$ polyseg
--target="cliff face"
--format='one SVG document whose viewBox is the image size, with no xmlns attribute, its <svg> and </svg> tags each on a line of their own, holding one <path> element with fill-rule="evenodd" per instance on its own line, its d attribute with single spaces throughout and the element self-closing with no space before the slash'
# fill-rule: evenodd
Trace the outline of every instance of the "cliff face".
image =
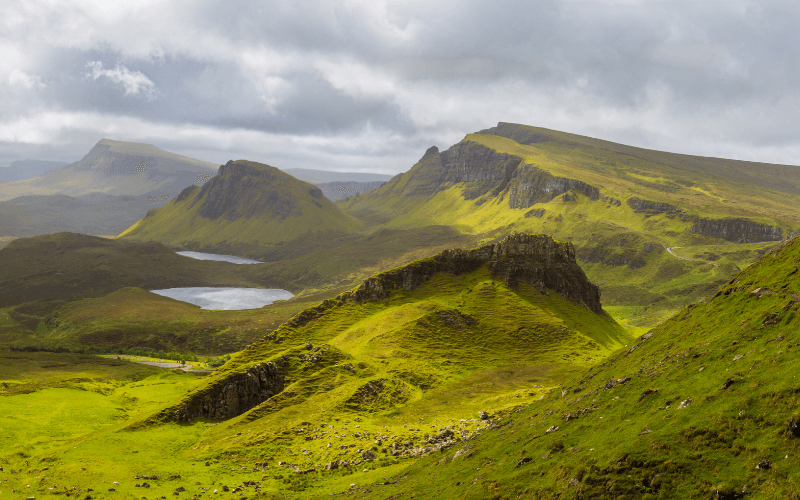
<svg viewBox="0 0 800 500">
<path fill-rule="evenodd" d="M 527 283 L 544 295 L 551 290 L 574 303 L 584 305 L 596 314 L 605 314 L 601 307 L 599 288 L 590 282 L 576 261 L 575 250 L 571 243 L 557 242 L 545 235 L 529 235 L 516 233 L 508 236 L 499 243 L 472 250 L 453 249 L 444 251 L 432 257 L 416 261 L 401 267 L 384 272 L 369 278 L 356 288 L 324 301 L 320 305 L 305 310 L 291 318 L 286 324 L 290 327 L 301 326 L 322 315 L 332 308 L 349 301 L 361 302 L 379 300 L 389 297 L 392 291 L 400 289 L 411 291 L 425 282 L 438 272 L 445 272 L 457 275 L 477 270 L 481 266 L 487 266 L 494 278 L 503 281 L 506 286 L 515 287 L 522 283 Z"/>
<path fill-rule="evenodd" d="M 442 153 L 435 147 L 429 148 L 418 164 L 418 168 L 413 172 L 405 190 L 407 196 L 419 195 L 432 196 L 457 184 L 462 186 L 462 194 L 465 200 L 476 199 L 490 193 L 494 196 L 499 195 L 508 188 L 508 203 L 510 208 L 527 208 L 537 203 L 545 203 L 560 195 L 570 192 L 579 193 L 593 200 L 599 199 L 599 189 L 578 180 L 558 177 L 544 171 L 531 164 L 524 163 L 520 157 L 494 151 L 481 145 L 466 141 L 458 143 Z"/>
<path fill-rule="evenodd" d="M 698 234 L 720 238 L 729 241 L 737 243 L 748 243 L 772 241 L 781 241 L 783 238 L 783 230 L 778 227 L 756 223 L 746 219 L 738 218 L 714 219 L 707 219 L 699 218 L 691 228 L 691 232 Z"/>
<path fill-rule="evenodd" d="M 162 416 L 177 422 L 188 422 L 201 417 L 211 419 L 228 419 L 242 414 L 283 390 L 284 386 L 284 376 L 275 363 L 268 362 L 253 366 L 246 371 L 228 377 L 189 396 L 177 406 L 162 412 Z"/>
</svg>

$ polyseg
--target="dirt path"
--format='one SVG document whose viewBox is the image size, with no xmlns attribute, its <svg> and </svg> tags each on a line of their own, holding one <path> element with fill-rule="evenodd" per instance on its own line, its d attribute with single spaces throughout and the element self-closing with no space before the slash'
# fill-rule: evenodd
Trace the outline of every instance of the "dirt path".
<svg viewBox="0 0 800 500">
<path fill-rule="evenodd" d="M 674 248 L 683 248 L 681 247 L 669 247 L 665 250 L 673 256 L 683 260 L 690 260 L 675 254 L 672 250 Z"/>
<path fill-rule="evenodd" d="M 180 363 L 162 362 L 153 362 L 130 360 L 126 360 L 137 363 L 142 364 L 164 368 L 179 368 L 183 370 L 183 371 L 187 371 L 193 367 L 189 364 L 184 365 Z"/>
</svg>

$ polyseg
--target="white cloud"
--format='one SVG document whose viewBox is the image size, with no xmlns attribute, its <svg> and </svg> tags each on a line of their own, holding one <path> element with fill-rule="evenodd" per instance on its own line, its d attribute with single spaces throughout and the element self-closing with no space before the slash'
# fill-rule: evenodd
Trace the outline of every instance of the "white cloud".
<svg viewBox="0 0 800 500">
<path fill-rule="evenodd" d="M 143 98 L 147 100 L 152 100 L 156 98 L 158 94 L 158 90 L 153 82 L 145 75 L 139 71 L 131 71 L 126 67 L 118 64 L 112 69 L 105 69 L 101 61 L 91 61 L 86 65 L 91 71 L 86 75 L 96 81 L 99 77 L 106 77 L 109 81 L 122 86 L 125 90 L 125 95 L 131 95 Z"/>
<path fill-rule="evenodd" d="M 14 68 L 8 78 L 8 82 L 13 86 L 18 85 L 30 89 L 40 89 L 46 87 L 46 86 L 38 75 L 31 75 Z"/>
</svg>

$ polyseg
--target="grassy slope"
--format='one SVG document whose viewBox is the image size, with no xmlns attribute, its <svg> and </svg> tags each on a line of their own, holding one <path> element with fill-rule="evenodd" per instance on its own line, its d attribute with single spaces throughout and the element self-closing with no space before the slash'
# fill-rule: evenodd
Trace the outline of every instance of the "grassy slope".
<svg viewBox="0 0 800 500">
<path fill-rule="evenodd" d="M 800 440 L 790 428 L 790 420 L 800 418 L 797 408 L 800 385 L 796 376 L 800 361 L 797 355 L 800 251 L 800 239 L 796 238 L 741 272 L 714 296 L 683 311 L 641 338 L 634 347 L 622 350 L 523 411 L 495 423 L 498 429 L 463 447 L 471 452 L 453 461 L 453 453 L 426 458 L 397 476 L 397 485 L 375 487 L 376 497 L 408 498 L 425 488 L 427 498 L 553 498 L 568 496 L 578 498 L 718 498 L 765 498 L 795 498 L 800 492 Z M 607 381 L 630 377 L 629 382 L 611 388 Z M 763 460 L 771 462 L 770 468 L 755 468 Z M 560 427 L 554 434 L 544 432 L 553 425 Z"/>
<path fill-rule="evenodd" d="M 524 146 L 508 138 L 485 134 L 470 134 L 463 140 L 500 152 L 519 156 L 526 162 L 557 176 L 580 180 L 600 189 L 600 200 L 592 201 L 579 194 L 576 201 L 565 203 L 561 197 L 531 207 L 545 210 L 541 218 L 524 216 L 531 209 L 509 209 L 507 201 L 508 191 L 502 192 L 479 205 L 462 197 L 463 185 L 453 185 L 431 197 L 414 193 L 434 164 L 430 158 L 424 158 L 408 172 L 397 176 L 381 188 L 366 195 L 355 196 L 336 203 L 350 213 L 377 227 L 408 228 L 435 224 L 451 227 L 464 234 L 483 235 L 483 242 L 514 231 L 552 234 L 575 243 L 584 267 L 592 280 L 601 284 L 605 304 L 628 321 L 628 326 L 640 331 L 659 323 L 681 308 L 699 299 L 732 276 L 748 260 L 741 257 L 743 247 L 690 232 L 693 222 L 665 214 L 656 215 L 637 213 L 624 202 L 633 197 L 679 206 L 687 215 L 709 218 L 743 217 L 761 223 L 780 226 L 788 236 L 800 223 L 795 207 L 800 203 L 795 184 L 787 183 L 784 192 L 778 191 L 779 181 L 791 173 L 791 167 L 764 165 L 770 173 L 760 185 L 750 176 L 742 162 L 655 152 L 532 127 L 522 128 L 550 135 L 551 140 Z M 684 261 L 665 253 L 667 246 L 719 245 L 714 252 L 723 259 L 714 266 L 701 259 Z M 620 200 L 620 206 L 610 202 L 609 198 Z"/>
<path fill-rule="evenodd" d="M 441 272 L 411 292 L 399 291 L 381 302 L 347 303 L 303 327 L 282 326 L 277 332 L 281 342 L 265 341 L 239 354 L 220 370 L 220 377 L 264 359 L 287 356 L 287 387 L 281 394 L 240 417 L 224 422 L 196 422 L 190 425 L 135 426 L 138 430 L 119 433 L 112 417 L 97 417 L 108 432 L 77 436 L 65 446 L 61 440 L 46 449 L 19 453 L 17 436 L 29 438 L 26 430 L 10 438 L 11 451 L 0 456 L 1 466 L 21 472 L 5 488 L 20 488 L 48 466 L 47 481 L 35 481 L 36 496 L 48 493 L 51 484 L 68 485 L 85 492 L 91 486 L 102 498 L 113 480 L 119 481 L 118 493 L 139 494 L 130 478 L 137 474 L 162 474 L 147 494 L 169 495 L 180 485 L 192 493 L 253 480 L 278 497 L 306 497 L 305 489 L 322 488 L 327 492 L 347 489 L 355 473 L 376 479 L 404 467 L 411 455 L 392 457 L 390 443 L 412 441 L 419 447 L 427 434 L 435 435 L 448 426 L 465 436 L 484 427 L 476 418 L 478 410 L 504 414 L 545 395 L 546 391 L 632 339 L 609 317 L 595 314 L 556 295 L 543 296 L 525 284 L 515 291 L 493 280 L 484 267 L 474 272 L 455 276 Z M 113 406 L 114 399 L 132 391 L 130 385 L 121 384 L 104 399 L 91 394 L 68 393 L 76 406 L 91 402 L 100 409 Z M 305 469 L 334 460 L 351 463 L 335 471 L 299 476 L 293 472 L 297 467 Z M 157 382 L 153 378 L 144 380 L 136 398 L 148 399 Z M 379 459 L 361 464 L 360 449 L 376 448 Z M 30 404 L 27 399 L 11 396 L 3 400 L 11 412 L 16 405 Z M 386 389 L 371 397 L 368 389 L 380 379 Z M 103 471 L 101 464 L 114 457 L 113 466 Z M 183 480 L 166 480 L 166 475 L 181 474 Z M 129 409 L 131 420 L 144 411 Z M 142 442 L 159 442 L 159 447 L 141 446 Z M 312 343 L 319 351 L 305 350 L 305 343 Z M 29 423 L 44 422 L 40 417 L 29 417 Z M 278 465 L 279 460 L 293 465 L 288 469 Z M 55 402 L 69 395 L 52 394 Z M 314 354 L 322 358 L 315 362 L 308 359 Z M 376 437 L 387 444 L 374 445 Z"/>
<path fill-rule="evenodd" d="M 362 226 L 358 220 L 342 212 L 329 199 L 312 197 L 309 191 L 314 186 L 298 180 L 270 166 L 243 160 L 234 163 L 247 166 L 258 171 L 267 171 L 278 179 L 269 180 L 252 176 L 234 177 L 230 174 L 220 174 L 200 188 L 195 188 L 182 201 L 177 199 L 155 210 L 119 235 L 118 239 L 152 240 L 187 249 L 208 251 L 275 260 L 294 256 L 319 246 L 327 240 L 331 243 L 358 232 Z M 268 194 L 290 200 L 299 216 L 259 212 L 249 216 L 244 216 L 254 205 L 260 203 Z M 236 205 L 238 213 L 215 219 L 204 218 L 198 214 L 204 204 L 209 203 L 209 192 L 216 190 L 215 197 L 229 197 L 231 206 Z"/>
</svg>

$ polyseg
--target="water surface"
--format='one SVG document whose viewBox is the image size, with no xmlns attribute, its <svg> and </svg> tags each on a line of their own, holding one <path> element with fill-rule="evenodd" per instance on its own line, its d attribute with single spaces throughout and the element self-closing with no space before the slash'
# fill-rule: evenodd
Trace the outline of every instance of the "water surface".
<svg viewBox="0 0 800 500">
<path fill-rule="evenodd" d="M 237 288 L 231 287 L 188 287 L 186 288 L 174 288 L 158 290 L 151 290 L 151 292 L 185 302 L 197 305 L 203 309 L 216 310 L 231 310 L 256 309 L 270 304 L 276 300 L 288 300 L 294 296 L 290 291 L 278 289 Z"/>
<path fill-rule="evenodd" d="M 175 252 L 180 255 L 200 260 L 209 260 L 230 262 L 236 264 L 258 264 L 263 262 L 251 259 L 229 255 L 214 254 L 189 251 L 183 251 L 181 252 Z"/>
</svg>

